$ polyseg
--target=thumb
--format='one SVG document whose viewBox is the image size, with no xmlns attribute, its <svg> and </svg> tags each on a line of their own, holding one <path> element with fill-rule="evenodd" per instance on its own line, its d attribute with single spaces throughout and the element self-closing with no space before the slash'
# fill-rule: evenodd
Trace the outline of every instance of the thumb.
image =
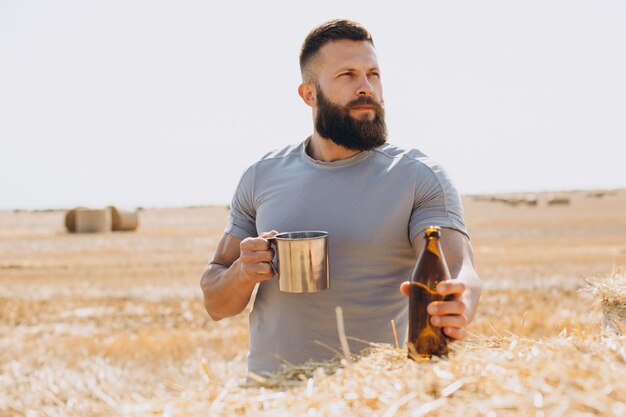
<svg viewBox="0 0 626 417">
<path fill-rule="evenodd" d="M 259 237 L 264 238 L 274 237 L 274 236 L 278 234 L 279 233 L 275 230 L 271 230 L 273 231 L 265 232 L 261 233 L 259 236 Z"/>
<path fill-rule="evenodd" d="M 409 296 L 410 281 L 404 281 L 400 286 L 400 290 L 403 295 L 408 296 Z"/>
</svg>

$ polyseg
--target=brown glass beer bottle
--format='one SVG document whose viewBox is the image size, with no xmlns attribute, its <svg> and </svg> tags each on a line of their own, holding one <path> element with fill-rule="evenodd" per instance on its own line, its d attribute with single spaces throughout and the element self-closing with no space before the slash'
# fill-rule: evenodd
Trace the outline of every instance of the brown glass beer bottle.
<svg viewBox="0 0 626 417">
<path fill-rule="evenodd" d="M 433 326 L 430 321 L 430 316 L 427 312 L 427 307 L 431 302 L 443 300 L 442 296 L 436 292 L 436 285 L 441 281 L 450 279 L 450 274 L 439 242 L 440 234 L 440 227 L 432 226 L 425 229 L 424 237 L 426 240 L 426 244 L 414 268 L 410 283 L 409 304 L 408 357 L 412 359 L 429 358 L 433 355 L 444 356 L 448 353 L 447 343 L 448 339 L 442 328 Z"/>
</svg>

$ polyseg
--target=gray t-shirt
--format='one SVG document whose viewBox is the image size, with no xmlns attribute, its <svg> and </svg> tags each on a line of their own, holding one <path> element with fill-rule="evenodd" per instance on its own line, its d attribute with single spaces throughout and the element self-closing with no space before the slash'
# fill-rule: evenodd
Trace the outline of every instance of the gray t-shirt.
<svg viewBox="0 0 626 417">
<path fill-rule="evenodd" d="M 280 231 L 323 230 L 328 232 L 330 288 L 317 293 L 299 294 L 279 292 L 276 277 L 259 285 L 250 318 L 250 349 L 247 366 L 252 372 L 275 371 L 279 365 L 275 354 L 292 363 L 302 363 L 312 358 L 317 361 L 333 358 L 334 352 L 316 341 L 340 351 L 336 325 L 335 306 L 343 307 L 346 335 L 372 342 L 393 343 L 394 339 L 390 320 L 394 319 L 400 339 L 406 336 L 408 299 L 399 292 L 400 283 L 409 279 L 416 260 L 412 242 L 426 226 L 435 225 L 453 228 L 467 234 L 459 195 L 445 171 L 418 150 L 404 150 L 388 144 L 344 160 L 329 162 L 316 161 L 305 152 L 308 140 L 302 143 L 268 154 L 245 171 L 234 195 L 226 233 L 241 239 L 272 230 Z M 352 352 L 363 350 L 367 345 L 350 340 Z"/>
</svg>

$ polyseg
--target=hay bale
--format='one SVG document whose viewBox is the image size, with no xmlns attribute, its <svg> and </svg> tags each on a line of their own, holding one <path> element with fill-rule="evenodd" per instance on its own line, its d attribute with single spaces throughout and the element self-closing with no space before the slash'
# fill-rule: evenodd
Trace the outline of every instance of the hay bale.
<svg viewBox="0 0 626 417">
<path fill-rule="evenodd" d="M 86 209 L 77 209 L 75 213 L 75 233 L 104 233 L 112 230 L 111 210 L 107 208 L 103 209 Z"/>
<path fill-rule="evenodd" d="M 493 201 L 493 196 L 481 194 L 479 195 L 473 195 L 472 198 L 475 201 L 481 202 L 484 201 Z"/>
<path fill-rule="evenodd" d="M 548 200 L 548 205 L 569 205 L 570 203 L 570 198 L 565 196 L 555 195 L 556 196 L 551 196 Z"/>
<path fill-rule="evenodd" d="M 617 336 L 626 335 L 626 274 L 615 274 L 609 278 L 590 280 L 586 281 L 590 286 L 589 290 L 596 298 L 596 303 L 602 313 L 602 319 L 603 331 L 610 336 Z"/>
<path fill-rule="evenodd" d="M 534 194 L 528 194 L 524 196 L 524 203 L 528 206 L 534 207 L 538 205 L 538 199 L 536 195 Z"/>
<path fill-rule="evenodd" d="M 113 206 L 106 207 L 111 211 L 112 225 L 112 231 L 133 231 L 137 229 L 138 225 L 138 211 L 124 210 L 118 208 Z"/>
<path fill-rule="evenodd" d="M 596 190 L 594 191 L 589 191 L 586 195 L 586 197 L 591 198 L 601 198 L 608 194 L 608 192 L 603 190 Z"/>
<path fill-rule="evenodd" d="M 87 209 L 84 207 L 77 207 L 66 212 L 65 219 L 65 226 L 68 232 L 73 233 L 77 232 L 76 231 L 76 212 L 79 210 Z"/>
<path fill-rule="evenodd" d="M 508 197 L 504 202 L 504 203 L 513 207 L 516 207 L 520 202 L 520 200 L 516 198 L 512 197 Z"/>
</svg>

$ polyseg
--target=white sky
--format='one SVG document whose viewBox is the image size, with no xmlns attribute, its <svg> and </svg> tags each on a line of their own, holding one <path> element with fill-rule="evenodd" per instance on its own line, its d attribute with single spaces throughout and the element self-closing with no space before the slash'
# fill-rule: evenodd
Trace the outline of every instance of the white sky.
<svg viewBox="0 0 626 417">
<path fill-rule="evenodd" d="M 228 203 L 243 169 L 268 151 L 304 140 L 312 131 L 311 112 L 297 96 L 299 46 L 310 29 L 326 20 L 338 17 L 357 19 L 373 33 L 381 67 L 391 143 L 421 150 L 446 166 L 462 194 L 494 192 L 626 187 L 626 2 L 620 1 L 379 1 L 168 1 L 0 1 L 0 209 L 115 205 L 152 207 Z"/>
</svg>

